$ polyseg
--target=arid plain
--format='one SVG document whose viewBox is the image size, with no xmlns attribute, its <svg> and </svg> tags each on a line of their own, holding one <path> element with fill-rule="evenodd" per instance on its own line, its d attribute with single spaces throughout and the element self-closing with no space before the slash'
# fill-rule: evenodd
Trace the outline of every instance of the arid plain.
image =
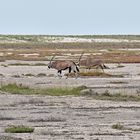
<svg viewBox="0 0 140 140">
<path fill-rule="evenodd" d="M 140 134 L 140 53 L 140 36 L 6 36 L 0 35 L 0 82 L 1 88 L 0 93 L 0 140 L 43 140 L 49 139 L 63 140 L 70 139 L 115 140 L 128 140 L 130 139 L 139 140 Z M 104 69 L 104 73 L 101 69 L 94 67 L 90 70 L 87 69 L 83 66 L 80 67 L 80 72 L 76 78 L 71 75 L 67 78 L 66 77 L 68 70 L 63 71 L 62 78 L 57 77 L 57 71 L 54 69 L 48 69 L 49 60 L 55 55 L 54 61 L 61 60 L 71 60 L 77 63 L 82 52 L 85 52 L 81 59 L 83 60 L 90 57 L 94 60 L 102 60 L 109 69 Z M 6 132 L 5 129 L 12 126 L 26 126 L 31 127 L 35 130 L 31 133 L 14 133 Z"/>
</svg>

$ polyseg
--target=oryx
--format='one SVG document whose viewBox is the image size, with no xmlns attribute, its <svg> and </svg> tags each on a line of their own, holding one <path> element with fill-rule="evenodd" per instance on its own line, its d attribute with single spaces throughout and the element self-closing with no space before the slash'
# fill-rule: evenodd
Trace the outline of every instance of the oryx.
<svg viewBox="0 0 140 140">
<path fill-rule="evenodd" d="M 87 70 L 88 68 L 90 71 L 91 67 L 95 67 L 100 68 L 104 71 L 105 68 L 108 68 L 104 63 L 102 60 L 94 60 L 93 58 L 89 57 L 85 59 L 81 60 L 82 57 L 84 53 L 82 53 L 79 59 L 79 61 L 77 65 L 81 66 L 85 66 Z"/>
<path fill-rule="evenodd" d="M 53 56 L 50 61 L 48 65 L 49 70 L 51 68 L 56 69 L 59 77 L 62 77 L 62 75 L 61 75 L 63 70 L 69 69 L 67 70 L 69 70 L 69 74 L 68 75 L 71 73 L 72 70 L 75 74 L 77 78 L 77 72 L 79 72 L 79 68 L 77 67 L 76 63 L 70 60 L 59 60 L 53 61 L 53 60 L 55 56 Z M 68 78 L 68 76 L 66 77 Z"/>
</svg>

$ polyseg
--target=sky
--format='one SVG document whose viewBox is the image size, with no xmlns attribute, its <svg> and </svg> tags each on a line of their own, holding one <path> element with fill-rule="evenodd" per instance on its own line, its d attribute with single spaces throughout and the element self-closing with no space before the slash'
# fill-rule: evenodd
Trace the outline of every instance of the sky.
<svg viewBox="0 0 140 140">
<path fill-rule="evenodd" d="M 21 34 L 56 35 L 96 35 L 101 34 L 99 35 L 112 34 L 140 34 L 140 0 L 0 0 L 0 34 Z"/>
</svg>

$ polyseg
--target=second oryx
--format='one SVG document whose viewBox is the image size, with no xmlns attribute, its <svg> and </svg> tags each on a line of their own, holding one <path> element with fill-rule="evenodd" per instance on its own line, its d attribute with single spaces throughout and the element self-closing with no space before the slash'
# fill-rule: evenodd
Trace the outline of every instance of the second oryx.
<svg viewBox="0 0 140 140">
<path fill-rule="evenodd" d="M 56 69 L 59 77 L 62 77 L 62 75 L 61 75 L 63 70 L 69 69 L 67 70 L 69 70 L 69 74 L 68 75 L 73 71 L 75 74 L 77 78 L 77 73 L 79 72 L 79 68 L 77 67 L 76 63 L 70 60 L 59 60 L 53 61 L 53 60 L 55 56 L 53 56 L 50 61 L 48 65 L 49 70 L 51 68 Z M 68 76 L 67 77 L 68 79 Z"/>
<path fill-rule="evenodd" d="M 81 66 L 85 66 L 87 70 L 88 68 L 89 70 L 93 67 L 99 68 L 98 67 L 102 69 L 103 71 L 105 71 L 103 70 L 108 68 L 104 63 L 102 60 L 95 60 L 91 57 L 87 57 L 86 59 L 81 60 L 82 56 L 83 56 L 84 52 L 83 52 L 80 57 L 79 60 L 78 65 Z"/>
</svg>

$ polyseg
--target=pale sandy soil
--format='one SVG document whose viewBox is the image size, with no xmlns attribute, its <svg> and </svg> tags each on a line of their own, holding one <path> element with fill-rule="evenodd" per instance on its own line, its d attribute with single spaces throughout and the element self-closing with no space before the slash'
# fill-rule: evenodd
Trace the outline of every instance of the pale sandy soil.
<svg viewBox="0 0 140 140">
<path fill-rule="evenodd" d="M 17 138 L 21 138 L 25 140 L 76 140 L 82 139 L 89 140 L 123 140 L 139 140 L 140 136 L 140 131 L 133 131 L 140 128 L 140 102 L 121 102 L 103 101 L 95 100 L 91 98 L 87 97 L 77 97 L 69 96 L 65 97 L 37 96 L 32 96 L 10 95 L 4 95 L 0 94 L 0 136 L 8 136 Z M 34 133 L 28 134 L 22 133 L 24 134 L 9 134 L 4 132 L 5 128 L 12 125 L 25 125 L 34 127 L 35 129 Z M 112 129 L 112 125 L 121 123 L 120 124 L 127 128 L 125 130 L 118 130 Z M 130 128 L 132 130 L 126 130 Z"/>
<path fill-rule="evenodd" d="M 91 97 L 80 97 L 68 96 L 64 97 L 38 96 L 33 95 L 29 96 L 25 95 L 16 95 L 4 94 L 0 93 L 0 140 L 3 140 L 2 137 L 7 136 L 17 138 L 22 138 L 18 140 L 77 140 L 81 139 L 88 140 L 139 140 L 140 136 L 140 131 L 133 131 L 140 128 L 140 102 L 125 102 L 105 101 L 95 100 Z M 56 70 L 48 70 L 46 66 L 7 66 L 9 67 L 0 66 L 0 74 L 2 74 L 1 79 L 1 84 L 14 83 L 26 85 L 37 88 L 60 87 L 80 86 L 83 85 L 87 86 L 100 93 L 108 90 L 113 93 L 120 92 L 124 92 L 128 94 L 140 94 L 140 64 L 120 64 L 125 67 L 118 68 L 116 64 L 105 64 L 111 68 L 104 71 L 111 74 L 123 75 L 123 78 L 118 78 L 116 77 L 112 78 L 90 77 L 83 78 L 83 77 L 74 78 L 70 78 L 66 79 L 64 75 L 62 79 L 55 77 L 56 73 Z M 35 129 L 34 133 L 28 134 L 13 134 L 5 133 L 4 130 L 7 127 L 12 125 L 25 125 L 34 127 Z M 11 63 L 28 63 L 32 64 L 37 62 L 11 61 L 1 62 L 1 64 L 7 65 Z M 127 129 L 121 130 L 112 129 L 112 125 L 120 123 Z M 47 75 L 43 77 L 36 77 L 39 73 L 43 73 Z M 122 84 L 113 84 L 110 82 L 115 82 L 117 81 L 125 82 Z M 35 76 L 27 77 L 22 74 L 32 74 Z M 14 75 L 19 75 L 19 77 L 15 78 Z"/>
<path fill-rule="evenodd" d="M 103 43 L 107 42 L 110 43 L 108 42 L 113 43 L 124 43 L 122 42 L 127 43 L 139 43 L 140 41 L 140 40 L 136 40 L 132 39 L 134 40 L 127 39 L 123 39 L 119 38 L 121 39 L 104 38 L 88 38 L 72 37 L 41 37 L 40 39 L 39 37 L 37 41 L 40 42 L 45 42 L 49 43 L 47 42 L 59 43 L 64 42 L 62 43 L 66 42 L 64 43 L 80 42 L 82 43 L 87 42 L 91 43 L 92 42 L 105 42 Z M 1 41 L 0 39 L 0 43 L 28 43 L 28 41 L 23 39 L 10 38 L 4 39 L 2 38 L 4 37 L 0 37 Z M 25 39 L 29 39 L 28 37 Z"/>
<path fill-rule="evenodd" d="M 51 42 L 57 42 L 55 43 L 64 42 L 110 42 L 114 43 L 112 42 L 116 43 L 120 43 L 124 42 L 129 43 L 129 42 L 133 43 L 136 42 L 140 42 L 139 40 L 135 40 L 121 39 L 109 39 L 105 38 L 101 39 L 92 38 L 92 39 L 81 38 L 77 38 L 63 37 L 65 38 L 61 38 L 57 39 L 57 38 Z"/>
</svg>

